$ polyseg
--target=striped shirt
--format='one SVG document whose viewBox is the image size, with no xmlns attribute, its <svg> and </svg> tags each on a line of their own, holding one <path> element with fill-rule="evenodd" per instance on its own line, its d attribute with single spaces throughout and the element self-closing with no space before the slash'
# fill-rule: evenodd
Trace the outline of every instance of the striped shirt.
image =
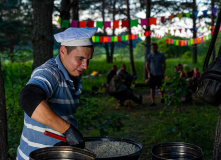
<svg viewBox="0 0 221 160">
<path fill-rule="evenodd" d="M 70 79 L 68 73 L 62 64 L 58 55 L 57 57 L 49 60 L 45 63 L 34 70 L 27 84 L 35 84 L 41 87 L 45 92 L 47 96 L 46 100 L 52 110 L 58 115 L 65 120 L 77 127 L 77 121 L 74 115 L 76 112 L 79 102 L 80 95 L 82 91 L 82 85 L 79 77 L 75 77 L 74 81 Z M 20 144 L 17 149 L 17 160 L 29 160 L 29 156 L 30 152 L 40 148 L 52 146 L 56 143 L 60 141 L 50 137 L 44 135 L 45 130 L 61 135 L 60 133 L 47 126 L 40 123 L 32 119 L 25 113 L 24 118 L 24 124 L 22 134 L 20 140 Z"/>
</svg>

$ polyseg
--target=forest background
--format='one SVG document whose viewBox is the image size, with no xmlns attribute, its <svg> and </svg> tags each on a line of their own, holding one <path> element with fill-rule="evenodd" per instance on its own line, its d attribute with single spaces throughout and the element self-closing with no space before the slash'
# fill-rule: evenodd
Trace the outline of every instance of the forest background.
<svg viewBox="0 0 221 160">
<path fill-rule="evenodd" d="M 192 46 L 178 46 L 171 44 L 167 44 L 164 39 L 159 39 L 148 36 L 145 40 L 139 39 L 122 42 L 106 43 L 95 43 L 95 51 L 93 59 L 88 69 L 81 77 L 85 77 L 89 75 L 94 71 L 99 72 L 100 76 L 92 78 L 82 78 L 82 82 L 84 87 L 82 108 L 79 107 L 78 118 L 82 125 L 81 130 L 85 136 L 105 136 L 128 137 L 133 139 L 143 144 L 143 151 L 140 159 L 150 159 L 151 153 L 151 148 L 154 144 L 167 141 L 183 141 L 199 145 L 204 151 L 205 158 L 209 159 L 213 158 L 213 154 L 215 131 L 219 109 L 198 101 L 191 104 L 185 105 L 177 104 L 181 109 L 175 109 L 178 114 L 174 114 L 174 109 L 169 109 L 169 111 L 163 113 L 164 106 L 160 106 L 155 109 L 149 109 L 147 106 L 150 101 L 148 94 L 148 88 L 137 89 L 132 87 L 136 94 L 142 94 L 147 98 L 142 106 L 136 106 L 129 111 L 122 107 L 118 112 L 113 109 L 116 107 L 117 102 L 103 91 L 99 90 L 99 94 L 95 96 L 89 96 L 91 91 L 91 86 L 100 86 L 106 83 L 106 74 L 113 64 L 117 64 L 119 68 L 122 64 L 126 64 L 130 73 L 139 76 L 135 83 L 144 83 L 146 78 L 144 66 L 146 57 L 150 52 L 150 43 L 156 42 L 159 46 L 159 51 L 165 54 L 167 61 L 167 67 L 166 74 L 171 80 L 174 76 L 173 67 L 179 63 L 188 64 L 191 68 L 198 67 L 202 73 L 202 65 L 211 40 Z M 139 18 L 136 13 L 143 10 L 147 17 L 149 16 L 158 17 L 165 13 L 169 10 L 173 13 L 201 10 L 197 6 L 203 5 L 209 9 L 220 6 L 220 1 L 200 1 L 197 5 L 195 1 L 131 1 L 80 1 L 70 1 L 66 0 L 58 1 L 28 1 L 12 0 L 14 1 L 1 0 L 0 11 L 1 9 L 0 30 L 1 77 L 0 122 L 1 131 L 0 134 L 1 139 L 0 148 L 1 159 L 15 159 L 16 151 L 19 141 L 23 124 L 23 112 L 18 104 L 19 94 L 29 78 L 33 68 L 38 66 L 48 59 L 56 56 L 59 52 L 59 44 L 53 41 L 53 34 L 65 29 L 57 23 L 52 24 L 53 18 L 60 16 L 63 20 L 67 19 L 84 20 L 96 20 L 115 19 L 128 19 Z M 203 25 L 207 25 L 211 26 L 215 24 L 216 16 L 210 14 Z M 173 39 L 187 39 L 187 37 L 168 35 L 164 31 L 165 37 Z M 215 46 L 215 54 L 217 54 L 221 42 L 220 33 Z M 162 25 L 155 28 L 155 32 L 164 26 L 171 26 L 173 24 L 169 20 Z M 100 16 L 90 19 L 83 14 L 87 9 L 88 15 L 95 15 L 94 11 Z M 36 17 L 42 15 L 49 19 L 40 21 L 36 21 Z M 193 30 L 193 37 L 203 36 L 203 32 L 197 33 Z M 121 35 L 131 33 L 130 28 L 122 31 Z M 99 36 L 104 36 L 108 34 L 104 31 L 96 34 Z M 144 122 L 137 129 L 133 129 L 140 121 Z M 143 31 L 151 30 L 150 27 L 140 29 Z M 203 16 L 199 16 L 198 21 L 204 20 Z M 192 16 L 193 22 L 190 27 L 194 27 L 194 16 Z M 197 27 L 200 27 L 202 24 L 196 22 Z M 45 12 L 45 8 L 50 11 L 50 14 Z M 175 19 L 173 25 L 177 25 Z M 185 20 L 181 23 L 186 24 Z M 195 8 L 191 7 L 193 3 Z M 115 8 L 112 6 L 119 6 Z"/>
</svg>

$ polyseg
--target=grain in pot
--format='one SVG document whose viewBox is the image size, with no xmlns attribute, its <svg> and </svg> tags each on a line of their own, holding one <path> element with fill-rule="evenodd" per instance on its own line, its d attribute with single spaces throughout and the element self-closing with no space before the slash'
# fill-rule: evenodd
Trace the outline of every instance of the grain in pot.
<svg viewBox="0 0 221 160">
<path fill-rule="evenodd" d="M 105 158 L 116 157 L 129 155 L 135 153 L 139 151 L 139 148 L 133 144 L 127 143 L 128 142 L 115 141 L 111 141 L 107 140 L 109 141 L 89 141 L 85 142 L 86 148 L 87 148 L 92 151 L 96 154 L 96 158 Z"/>
</svg>

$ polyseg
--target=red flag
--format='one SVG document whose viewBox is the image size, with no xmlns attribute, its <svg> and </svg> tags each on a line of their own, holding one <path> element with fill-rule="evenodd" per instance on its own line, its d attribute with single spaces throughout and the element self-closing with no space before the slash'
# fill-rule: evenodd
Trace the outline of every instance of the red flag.
<svg viewBox="0 0 221 160">
<path fill-rule="evenodd" d="M 114 19 L 113 24 L 113 30 L 115 28 L 119 28 L 119 20 L 117 20 L 115 21 Z"/>
<path fill-rule="evenodd" d="M 94 21 L 88 21 L 88 27 L 94 27 Z"/>
<path fill-rule="evenodd" d="M 127 27 L 128 29 L 129 25 L 129 21 L 127 20 L 122 20 L 122 28 L 125 27 Z"/>
<path fill-rule="evenodd" d="M 150 18 L 149 19 L 149 26 L 154 25 L 156 25 L 156 22 L 157 18 L 152 17 Z"/>
<path fill-rule="evenodd" d="M 79 28 L 86 28 L 86 21 L 79 21 Z"/>
<path fill-rule="evenodd" d="M 161 18 L 161 22 L 164 23 L 165 20 L 165 16 L 162 16 Z"/>
</svg>

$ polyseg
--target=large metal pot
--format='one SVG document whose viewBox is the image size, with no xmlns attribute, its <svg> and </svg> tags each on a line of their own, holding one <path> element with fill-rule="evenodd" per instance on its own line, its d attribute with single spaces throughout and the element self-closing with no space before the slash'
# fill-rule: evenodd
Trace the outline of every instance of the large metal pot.
<svg viewBox="0 0 221 160">
<path fill-rule="evenodd" d="M 102 158 L 98 158 L 98 157 L 94 160 L 138 160 L 143 147 L 141 144 L 133 140 L 125 138 L 106 137 L 86 137 L 84 138 L 85 142 L 92 141 L 115 141 L 126 142 L 130 144 L 132 144 L 139 148 L 139 149 L 140 150 L 135 153 L 123 156 L 114 157 Z M 68 144 L 64 142 L 60 142 L 56 144 L 54 145 L 56 146 L 67 146 Z"/>
<path fill-rule="evenodd" d="M 75 147 L 65 146 L 53 146 L 55 147 L 50 147 L 42 148 L 32 151 L 29 155 L 29 160 L 59 160 L 63 159 L 68 160 L 94 160 L 96 156 L 91 152 L 81 149 Z"/>
<path fill-rule="evenodd" d="M 193 144 L 186 143 L 182 142 L 168 142 L 166 143 L 158 144 L 152 147 L 152 160 L 190 160 L 202 160 L 203 158 L 203 153 L 201 148 Z"/>
</svg>

